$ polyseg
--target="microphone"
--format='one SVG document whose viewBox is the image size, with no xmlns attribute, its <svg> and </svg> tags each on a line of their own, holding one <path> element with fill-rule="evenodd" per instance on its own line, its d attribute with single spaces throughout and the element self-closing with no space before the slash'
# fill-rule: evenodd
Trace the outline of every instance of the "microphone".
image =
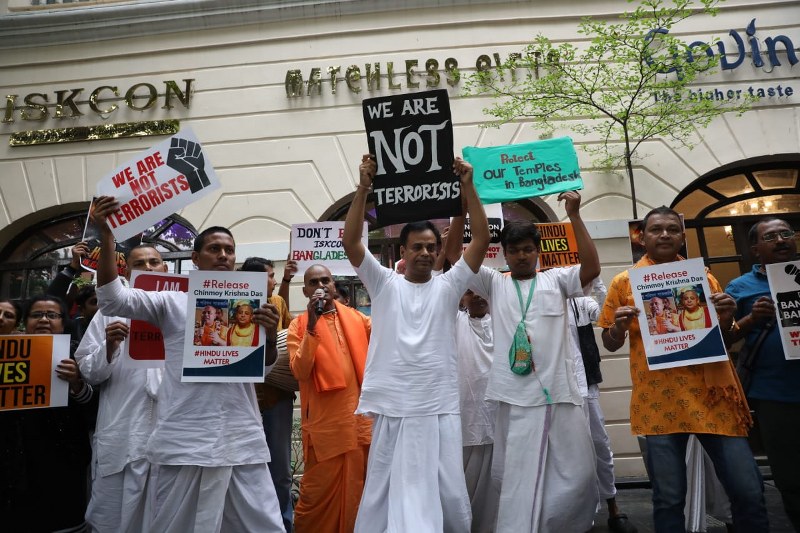
<svg viewBox="0 0 800 533">
<path fill-rule="evenodd" d="M 319 288 L 314 291 L 314 296 L 318 298 L 316 304 L 315 313 L 318 315 L 322 315 L 324 311 L 325 302 L 324 298 L 326 294 L 326 290 Z"/>
</svg>

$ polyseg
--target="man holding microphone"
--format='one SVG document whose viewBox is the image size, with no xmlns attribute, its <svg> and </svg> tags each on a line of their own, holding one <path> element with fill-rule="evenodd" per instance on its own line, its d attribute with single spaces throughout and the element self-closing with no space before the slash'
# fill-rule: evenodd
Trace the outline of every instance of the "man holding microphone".
<svg viewBox="0 0 800 533">
<path fill-rule="evenodd" d="M 287 338 L 291 369 L 298 381 L 300 389 L 302 432 L 305 469 L 295 513 L 295 529 L 297 533 L 320 531 L 348 532 L 353 530 L 364 484 L 371 433 L 371 420 L 363 415 L 355 415 L 361 389 L 371 328 L 370 319 L 357 311 L 335 301 L 336 291 L 331 272 L 323 265 L 313 265 L 305 272 L 303 292 L 309 299 L 306 311 L 291 322 Z"/>
</svg>

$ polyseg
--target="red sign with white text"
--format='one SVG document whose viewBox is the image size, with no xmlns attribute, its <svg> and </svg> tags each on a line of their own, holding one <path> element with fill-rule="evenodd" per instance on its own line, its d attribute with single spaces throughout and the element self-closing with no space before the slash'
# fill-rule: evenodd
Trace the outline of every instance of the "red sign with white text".
<svg viewBox="0 0 800 533">
<path fill-rule="evenodd" d="M 131 320 L 128 342 L 125 343 L 127 355 L 125 360 L 130 362 L 130 366 L 140 367 L 162 367 L 165 359 L 165 350 L 161 331 L 158 326 L 141 320 Z M 183 275 L 157 272 L 133 271 L 131 278 L 131 287 L 148 291 L 173 291 L 188 292 L 189 281 L 187 276 Z"/>
</svg>

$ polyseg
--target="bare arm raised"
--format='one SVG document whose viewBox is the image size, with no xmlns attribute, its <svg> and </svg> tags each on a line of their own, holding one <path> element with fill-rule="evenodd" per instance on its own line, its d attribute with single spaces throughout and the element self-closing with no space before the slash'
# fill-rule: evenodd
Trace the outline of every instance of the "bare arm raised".
<svg viewBox="0 0 800 533">
<path fill-rule="evenodd" d="M 97 286 L 100 287 L 113 281 L 118 277 L 118 273 L 116 263 L 116 249 L 113 235 L 107 223 L 108 216 L 109 216 L 118 209 L 119 205 L 114 197 L 106 196 L 101 196 L 95 200 L 92 215 L 99 229 L 100 233 L 101 249 L 97 269 Z"/>
<path fill-rule="evenodd" d="M 558 200 L 564 200 L 566 212 L 571 223 L 576 237 L 577 244 L 580 261 L 580 280 L 582 285 L 586 286 L 599 276 L 601 268 L 597 250 L 580 215 L 580 207 L 581 195 L 576 191 L 568 191 L 560 194 Z"/>
<path fill-rule="evenodd" d="M 377 166 L 373 155 L 364 154 L 359 169 L 359 184 L 357 188 L 346 217 L 342 241 L 349 260 L 355 268 L 361 267 L 366 251 L 361 240 L 367 195 L 371 189 Z"/>
<path fill-rule="evenodd" d="M 473 181 L 473 167 L 467 162 L 456 156 L 453 166 L 454 171 L 461 179 L 461 193 L 466 201 L 467 209 L 470 219 L 470 227 L 472 235 L 471 241 L 464 252 L 463 259 L 473 272 L 477 272 L 483 261 L 490 242 L 490 234 L 487 218 L 483 206 L 480 202 Z M 460 232 L 463 236 L 463 224 Z"/>
</svg>

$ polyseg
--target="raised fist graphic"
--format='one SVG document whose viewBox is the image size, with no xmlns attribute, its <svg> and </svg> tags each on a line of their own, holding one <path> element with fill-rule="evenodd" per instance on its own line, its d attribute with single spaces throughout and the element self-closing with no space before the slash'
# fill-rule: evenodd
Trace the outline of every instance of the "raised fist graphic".
<svg viewBox="0 0 800 533">
<path fill-rule="evenodd" d="M 192 193 L 197 192 L 210 185 L 210 180 L 204 169 L 204 158 L 201 146 L 197 143 L 185 139 L 177 138 L 172 138 L 171 145 L 168 153 L 167 164 L 168 166 L 183 174 L 187 179 Z"/>
</svg>

